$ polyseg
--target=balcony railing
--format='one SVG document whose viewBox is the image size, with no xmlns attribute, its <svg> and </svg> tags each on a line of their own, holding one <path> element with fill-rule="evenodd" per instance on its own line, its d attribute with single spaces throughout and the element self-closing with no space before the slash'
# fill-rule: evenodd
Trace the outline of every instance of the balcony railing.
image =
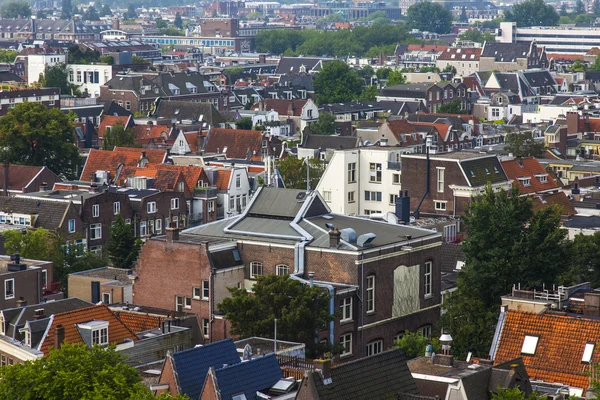
<svg viewBox="0 0 600 400">
<path fill-rule="evenodd" d="M 388 169 L 391 170 L 395 170 L 400 171 L 401 169 L 401 162 L 394 162 L 388 161 Z"/>
<path fill-rule="evenodd" d="M 60 293 L 60 282 L 52 282 L 43 286 L 43 295 L 47 295 L 56 294 Z"/>
</svg>

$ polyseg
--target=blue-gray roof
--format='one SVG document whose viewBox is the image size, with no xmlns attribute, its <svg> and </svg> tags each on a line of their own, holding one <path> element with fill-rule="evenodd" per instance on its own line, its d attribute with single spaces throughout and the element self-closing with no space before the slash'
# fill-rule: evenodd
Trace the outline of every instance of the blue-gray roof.
<svg viewBox="0 0 600 400">
<path fill-rule="evenodd" d="M 201 393 L 205 380 L 207 374 L 210 367 L 221 368 L 225 364 L 231 365 L 240 363 L 240 359 L 236 348 L 232 339 L 226 339 L 217 342 L 175 353 L 171 356 L 174 362 L 174 368 L 177 374 L 181 393 L 186 395 L 191 399 L 198 399 Z"/>
<path fill-rule="evenodd" d="M 227 400 L 231 399 L 233 394 L 244 393 L 247 400 L 253 400 L 257 399 L 256 392 L 269 389 L 276 384 L 279 380 L 283 378 L 283 374 L 281 370 L 276 357 L 273 353 L 266 356 L 255 358 L 251 360 L 222 368 L 215 371 L 222 399 Z"/>
</svg>

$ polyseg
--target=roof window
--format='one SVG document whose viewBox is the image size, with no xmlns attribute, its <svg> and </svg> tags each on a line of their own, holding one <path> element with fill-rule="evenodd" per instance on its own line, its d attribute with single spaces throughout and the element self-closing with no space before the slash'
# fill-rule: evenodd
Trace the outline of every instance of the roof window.
<svg viewBox="0 0 600 400">
<path fill-rule="evenodd" d="M 535 335 L 525 335 L 521 351 L 521 354 L 526 355 L 535 355 L 536 350 L 539 339 L 539 336 Z"/>
<path fill-rule="evenodd" d="M 588 342 L 585 346 L 584 351 L 582 358 L 582 362 L 587 363 L 591 363 L 593 352 L 595 348 L 595 343 Z"/>
</svg>

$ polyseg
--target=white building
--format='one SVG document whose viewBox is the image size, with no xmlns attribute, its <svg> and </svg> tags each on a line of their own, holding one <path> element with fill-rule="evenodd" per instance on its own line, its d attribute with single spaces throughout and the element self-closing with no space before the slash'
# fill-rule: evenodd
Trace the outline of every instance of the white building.
<svg viewBox="0 0 600 400">
<path fill-rule="evenodd" d="M 27 56 L 27 81 L 29 85 L 35 82 L 39 82 L 40 74 L 44 73 L 47 66 L 50 67 L 60 63 L 66 63 L 67 59 L 67 54 L 33 54 Z"/>
<path fill-rule="evenodd" d="M 82 93 L 87 92 L 90 97 L 95 98 L 100 96 L 100 87 L 112 78 L 112 66 L 103 64 L 67 64 L 68 74 L 68 82 L 77 85 Z"/>
<path fill-rule="evenodd" d="M 587 27 L 583 28 L 573 27 L 529 27 L 517 28 L 515 23 L 511 22 L 501 22 L 495 38 L 497 42 L 506 43 L 528 42 L 535 41 L 538 46 L 545 47 L 547 53 L 585 54 L 593 47 L 600 47 L 600 29 Z"/>
<path fill-rule="evenodd" d="M 335 151 L 316 189 L 324 199 L 333 212 L 349 215 L 367 215 L 378 213 L 395 212 L 395 198 L 401 189 L 400 184 L 401 180 L 400 161 L 401 154 L 407 150 L 401 147 L 371 146 L 352 149 Z"/>
</svg>

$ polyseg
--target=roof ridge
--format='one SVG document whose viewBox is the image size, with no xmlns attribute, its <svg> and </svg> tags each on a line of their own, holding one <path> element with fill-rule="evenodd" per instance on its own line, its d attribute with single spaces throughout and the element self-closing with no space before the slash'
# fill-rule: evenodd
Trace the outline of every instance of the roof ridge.
<svg viewBox="0 0 600 400">
<path fill-rule="evenodd" d="M 230 341 L 233 343 L 233 339 L 231 338 L 227 338 L 225 339 L 199 346 L 200 347 L 195 347 L 177 352 L 173 353 L 172 356 L 178 355 L 180 354 L 189 353 L 196 350 L 208 347 L 210 347 L 217 344 L 225 342 Z"/>
</svg>

